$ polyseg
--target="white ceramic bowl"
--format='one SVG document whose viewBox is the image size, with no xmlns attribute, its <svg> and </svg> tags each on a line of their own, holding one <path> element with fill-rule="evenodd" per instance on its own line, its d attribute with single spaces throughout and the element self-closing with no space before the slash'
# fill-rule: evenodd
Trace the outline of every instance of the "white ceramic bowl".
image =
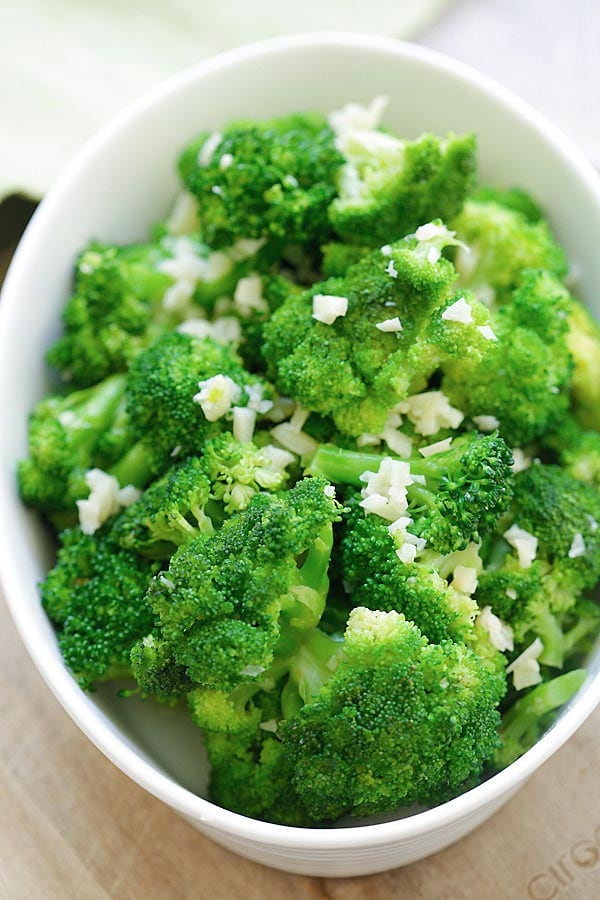
<svg viewBox="0 0 600 900">
<path fill-rule="evenodd" d="M 43 353 L 58 332 L 60 311 L 68 294 L 74 256 L 91 236 L 115 242 L 144 238 L 148 224 L 164 215 L 176 190 L 174 162 L 178 149 L 201 129 L 216 128 L 238 116 L 266 117 L 303 109 L 331 110 L 350 100 L 365 101 L 383 92 L 392 98 L 385 121 L 407 138 L 426 130 L 437 132 L 473 130 L 478 134 L 482 176 L 500 185 L 523 185 L 543 202 L 578 274 L 582 297 L 599 316 L 600 255 L 596 246 L 600 229 L 600 181 L 590 166 L 564 138 L 526 105 L 473 70 L 422 48 L 372 36 L 323 33 L 269 41 L 226 53 L 179 75 L 125 111 L 95 136 L 71 163 L 41 205 L 20 244 L 5 283 L 0 308 L 0 572 L 12 614 L 30 654 L 55 695 L 89 738 L 123 771 L 213 839 L 249 858 L 292 872 L 333 876 L 366 874 L 405 864 L 437 851 L 462 837 L 497 810 L 575 731 L 600 700 L 600 653 L 594 654 L 587 683 L 549 731 L 532 750 L 506 770 L 462 796 L 432 810 L 385 822 L 327 829 L 298 829 L 255 821 L 220 808 L 205 800 L 207 769 L 197 730 L 182 716 L 154 705 L 118 700 L 111 686 L 92 696 L 83 693 L 63 665 L 52 630 L 40 606 L 37 587 L 49 561 L 48 541 L 35 516 L 23 509 L 14 486 L 15 461 L 26 453 L 26 414 L 48 388 Z"/>
</svg>

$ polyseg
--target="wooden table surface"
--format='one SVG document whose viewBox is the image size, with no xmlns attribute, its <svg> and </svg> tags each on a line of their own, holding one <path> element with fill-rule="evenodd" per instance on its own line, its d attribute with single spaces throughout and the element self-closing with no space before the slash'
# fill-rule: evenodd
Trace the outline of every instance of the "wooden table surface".
<svg viewBox="0 0 600 900">
<path fill-rule="evenodd" d="M 0 900 L 239 900 L 268 900 L 283 897 L 289 900 L 386 900 L 397 897 L 412 900 L 590 900 L 600 897 L 600 709 L 577 734 L 504 809 L 472 835 L 434 857 L 391 872 L 355 879 L 324 879 L 290 875 L 265 868 L 238 857 L 210 842 L 173 812 L 125 777 L 85 738 L 46 688 L 19 640 L 4 603 L 0 602 Z"/>
</svg>

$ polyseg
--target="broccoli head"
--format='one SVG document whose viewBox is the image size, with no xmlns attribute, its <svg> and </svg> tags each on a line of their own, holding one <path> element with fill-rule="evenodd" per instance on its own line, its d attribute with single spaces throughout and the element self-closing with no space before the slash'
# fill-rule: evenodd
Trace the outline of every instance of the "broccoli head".
<svg viewBox="0 0 600 900">
<path fill-rule="evenodd" d="M 300 294 L 292 294 L 275 313 L 264 329 L 265 344 L 264 352 L 277 386 L 283 393 L 291 395 L 306 409 L 332 417 L 339 430 L 350 435 L 381 432 L 391 409 L 411 392 L 425 385 L 430 372 L 423 371 L 421 359 L 416 366 L 409 356 L 409 351 L 427 322 L 432 310 L 444 299 L 455 276 L 452 265 L 441 257 L 442 248 L 453 241 L 452 235 L 441 225 L 431 224 L 430 230 L 385 248 L 386 252 L 374 251 L 350 268 L 346 277 L 329 279 Z M 316 304 L 332 299 L 347 306 L 347 311 L 330 324 L 315 319 Z"/>
<path fill-rule="evenodd" d="M 58 642 L 66 664 L 78 678 L 82 686 L 89 689 L 96 681 L 131 675 L 129 655 L 132 645 L 153 627 L 153 611 L 144 596 L 149 583 L 157 568 L 157 564 L 142 559 L 135 554 L 116 546 L 104 535 L 85 535 L 77 528 L 63 532 L 56 566 L 49 572 L 41 588 L 43 605 L 51 619 L 59 626 Z"/>
<path fill-rule="evenodd" d="M 220 248 L 231 244 L 238 238 L 271 239 L 283 244 L 303 243 L 325 240 L 330 230 L 327 215 L 328 208 L 336 193 L 334 175 L 344 161 L 334 144 L 334 135 L 322 116 L 299 114 L 261 122 L 243 121 L 229 125 L 222 133 L 203 133 L 184 150 L 179 163 L 179 170 L 187 189 L 197 198 L 202 237 L 211 247 Z"/>
<path fill-rule="evenodd" d="M 375 128 L 363 128 L 350 121 L 347 108 L 331 115 L 330 120 L 337 133 L 337 144 L 344 154 L 345 164 L 337 173 L 338 196 L 330 206 L 330 220 L 337 234 L 347 243 L 373 247 L 398 240 L 435 216 L 447 220 L 457 214 L 473 185 L 476 170 L 475 139 L 472 133 L 460 136 L 449 134 L 444 138 L 425 133 L 415 141 L 403 141 Z"/>
<path fill-rule="evenodd" d="M 156 475 L 171 461 L 173 453 L 185 456 L 200 452 L 207 439 L 223 430 L 224 418 L 233 405 L 247 406 L 249 398 L 244 387 L 261 383 L 246 371 L 234 351 L 208 337 L 202 339 L 172 331 L 164 335 L 134 360 L 127 376 L 126 394 L 132 433 L 137 440 L 141 441 L 152 455 Z"/>
<path fill-rule="evenodd" d="M 368 815 L 416 803 L 433 804 L 452 796 L 477 776 L 498 745 L 498 704 L 501 697 L 498 682 L 475 653 L 462 644 L 450 641 L 431 645 L 414 625 L 397 613 L 356 608 L 350 616 L 339 663 L 317 694 L 309 690 L 305 705 L 278 730 L 293 768 L 292 783 L 310 816 L 319 821 L 335 819 L 344 814 Z M 299 672 L 295 679 L 308 690 Z"/>
<path fill-rule="evenodd" d="M 584 430 L 573 417 L 567 416 L 559 425 L 555 431 L 545 436 L 543 441 L 546 452 L 550 452 L 552 462 L 558 462 L 572 477 L 600 489 L 600 433 L 594 430 Z"/>
<path fill-rule="evenodd" d="M 18 476 L 21 495 L 25 502 L 47 513 L 74 510 L 76 500 L 86 497 L 90 490 L 85 481 L 85 471 L 97 465 L 102 442 L 111 431 L 118 414 L 125 387 L 124 377 L 117 375 L 109 378 L 97 385 L 63 395 L 45 397 L 34 409 L 29 421 L 29 446 L 30 456 L 19 463 Z"/>
<path fill-rule="evenodd" d="M 509 299 L 512 291 L 521 285 L 523 269 L 545 269 L 559 277 L 566 275 L 567 267 L 564 251 L 555 241 L 545 220 L 533 221 L 524 212 L 493 201 L 468 200 L 460 213 L 451 223 L 461 241 L 467 245 L 467 250 L 459 247 L 454 261 L 460 277 L 459 285 L 472 291 L 487 305 L 500 304 Z"/>
<path fill-rule="evenodd" d="M 365 485 L 363 506 L 368 510 L 375 511 L 368 499 L 369 495 L 390 498 L 394 513 L 381 512 L 384 518 L 407 516 L 412 520 L 407 526 L 412 534 L 423 540 L 439 553 L 451 553 L 465 548 L 469 542 L 478 542 L 482 536 L 493 531 L 498 520 L 509 504 L 512 494 L 512 454 L 503 440 L 495 433 L 488 435 L 472 432 L 453 439 L 449 447 L 426 457 L 415 457 L 403 462 L 373 454 L 345 450 L 331 445 L 322 445 L 316 452 L 311 463 L 310 472 L 327 478 L 334 483 Z M 404 488 L 404 494 L 394 493 L 394 488 Z"/>
<path fill-rule="evenodd" d="M 574 361 L 574 369 L 571 386 L 573 414 L 584 428 L 600 431 L 600 327 L 585 307 L 572 297 L 568 320 L 567 344 Z"/>
<path fill-rule="evenodd" d="M 254 678 L 272 664 L 275 651 L 283 654 L 288 642 L 294 647 L 297 633 L 316 624 L 322 615 L 328 588 L 327 570 L 332 546 L 332 524 L 339 516 L 339 504 L 325 492 L 327 485 L 323 479 L 302 480 L 292 490 L 276 495 L 262 493 L 255 496 L 245 510 L 227 520 L 220 530 L 209 536 L 202 535 L 181 546 L 171 560 L 169 569 L 153 582 L 148 593 L 148 599 L 156 614 L 162 639 L 171 646 L 175 662 L 185 667 L 192 681 L 215 691 L 229 692 Z"/>
<path fill-rule="evenodd" d="M 489 415 L 498 420 L 500 433 L 515 446 L 522 446 L 556 427 L 567 411 L 573 366 L 567 343 L 567 316 L 570 305 L 569 294 L 557 278 L 545 271 L 528 271 L 521 274 L 521 286 L 512 297 L 493 317 L 488 352 L 479 360 L 449 358 L 443 365 L 442 389 L 453 404 L 470 416 Z"/>
</svg>

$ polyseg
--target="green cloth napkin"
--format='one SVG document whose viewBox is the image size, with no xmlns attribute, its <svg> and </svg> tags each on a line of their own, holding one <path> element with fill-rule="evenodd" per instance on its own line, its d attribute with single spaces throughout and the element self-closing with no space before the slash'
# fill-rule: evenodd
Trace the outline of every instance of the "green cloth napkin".
<svg viewBox="0 0 600 900">
<path fill-rule="evenodd" d="M 71 0 L 22 0 L 1 4 L 0 105 L 2 136 L 0 143 L 0 199 L 16 192 L 39 198 L 82 142 L 115 112 L 166 77 L 218 51 L 264 37 L 315 30 L 361 31 L 405 38 L 418 34 L 447 4 L 448 0 L 283 0 L 220 0 L 211 3 L 198 0 Z"/>
</svg>

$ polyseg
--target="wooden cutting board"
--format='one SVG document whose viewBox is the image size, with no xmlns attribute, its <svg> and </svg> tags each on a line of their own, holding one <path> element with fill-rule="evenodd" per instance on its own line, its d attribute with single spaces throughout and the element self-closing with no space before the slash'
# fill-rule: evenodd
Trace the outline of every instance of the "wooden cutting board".
<svg viewBox="0 0 600 900">
<path fill-rule="evenodd" d="M 123 775 L 79 731 L 45 686 L 21 644 L 1 597 L 0 600 L 0 900 L 259 900 L 389 900 L 595 900 L 600 897 L 600 708 L 574 737 L 504 809 L 472 835 L 434 857 L 388 873 L 353 879 L 324 879 L 290 875 L 261 867 L 218 847 Z"/>
</svg>

